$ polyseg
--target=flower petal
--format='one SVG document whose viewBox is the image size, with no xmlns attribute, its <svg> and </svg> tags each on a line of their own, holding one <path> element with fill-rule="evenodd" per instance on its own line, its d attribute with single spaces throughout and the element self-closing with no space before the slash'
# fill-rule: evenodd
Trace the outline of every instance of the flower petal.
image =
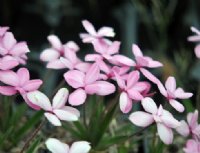
<svg viewBox="0 0 200 153">
<path fill-rule="evenodd" d="M 173 133 L 171 129 L 160 123 L 157 123 L 157 126 L 158 134 L 161 140 L 166 144 L 171 144 L 173 140 Z"/>
<path fill-rule="evenodd" d="M 52 109 L 51 104 L 47 96 L 41 92 L 39 91 L 35 91 L 27 93 L 27 96 L 28 100 L 29 100 L 34 104 L 41 107 L 43 109 L 47 111 L 51 111 Z"/>
<path fill-rule="evenodd" d="M 114 29 L 110 27 L 103 27 L 99 29 L 98 32 L 98 36 L 102 36 L 103 38 L 103 36 L 108 37 L 114 37 L 115 36 Z"/>
<path fill-rule="evenodd" d="M 15 45 L 14 46 L 10 51 L 10 55 L 11 54 L 15 56 L 19 56 L 27 53 L 30 52 L 28 47 L 26 43 L 27 42 L 20 42 Z"/>
<path fill-rule="evenodd" d="M 99 79 L 100 71 L 99 67 L 95 62 L 89 69 L 86 73 L 85 80 L 85 82 L 87 85 L 93 83 L 97 80 Z"/>
<path fill-rule="evenodd" d="M 53 105 L 52 103 L 53 109 L 58 109 L 63 107 L 63 105 L 64 107 L 67 100 L 69 93 L 68 89 L 66 88 L 63 88 L 59 89 L 59 90 L 56 94 L 53 99 Z"/>
<path fill-rule="evenodd" d="M 6 48 L 4 49 L 11 50 L 12 48 L 17 42 L 14 37 L 14 35 L 10 32 L 6 32 L 2 40 L 3 46 Z"/>
<path fill-rule="evenodd" d="M 114 41 L 109 47 L 107 50 L 107 52 L 110 56 L 111 55 L 115 54 L 119 52 L 120 44 L 122 44 L 118 41 Z"/>
<path fill-rule="evenodd" d="M 84 87 L 85 83 L 84 82 L 85 78 L 85 74 L 83 72 L 76 70 L 72 70 L 67 72 L 64 74 L 64 77 L 67 83 L 74 88 Z"/>
<path fill-rule="evenodd" d="M 49 62 L 48 63 L 46 67 L 52 69 L 61 69 L 66 68 L 66 65 L 59 59 L 54 60 Z"/>
<path fill-rule="evenodd" d="M 183 119 L 181 122 L 180 120 L 180 126 L 177 127 L 176 130 L 179 134 L 185 137 L 187 137 L 188 136 L 190 132 L 189 128 L 187 124 Z"/>
<path fill-rule="evenodd" d="M 79 142 L 74 142 L 70 148 L 70 149 L 69 153 L 89 153 L 89 152 L 91 148 L 90 144 L 86 141 L 77 141 Z"/>
<path fill-rule="evenodd" d="M 183 105 L 179 102 L 173 99 L 169 100 L 170 105 L 174 108 L 179 112 L 183 112 L 185 109 Z"/>
<path fill-rule="evenodd" d="M 14 95 L 18 92 L 17 91 L 14 87 L 6 86 L 0 86 L 0 94 L 8 96 Z"/>
<path fill-rule="evenodd" d="M 181 88 L 177 88 L 175 92 L 176 99 L 177 98 L 182 99 L 186 99 L 191 97 L 194 95 L 192 93 L 184 92 L 185 91 Z"/>
<path fill-rule="evenodd" d="M 30 75 L 28 69 L 24 68 L 20 68 L 17 72 L 18 77 L 20 78 L 19 81 L 21 86 L 22 86 L 27 82 L 29 81 L 30 77 Z"/>
<path fill-rule="evenodd" d="M 136 44 L 133 44 L 132 47 L 132 51 L 135 57 L 139 56 L 143 56 L 143 54 L 140 49 Z"/>
<path fill-rule="evenodd" d="M 170 78 L 169 76 L 165 83 L 165 85 L 166 89 L 172 93 L 174 93 L 176 89 L 176 82 L 175 78 L 170 76 Z"/>
<path fill-rule="evenodd" d="M 49 113 L 45 112 L 47 113 L 44 113 L 45 117 L 47 118 L 49 122 L 55 126 L 61 126 L 62 125 L 60 120 L 58 119 L 56 115 Z"/>
<path fill-rule="evenodd" d="M 83 20 L 82 23 L 85 29 L 88 33 L 92 35 L 96 35 L 96 31 L 94 27 L 89 21 L 85 20 Z"/>
<path fill-rule="evenodd" d="M 38 79 L 33 79 L 35 80 L 30 80 L 23 86 L 23 90 L 24 88 L 25 90 L 30 92 L 31 91 L 37 90 L 42 84 L 43 83 L 42 80 Z"/>
<path fill-rule="evenodd" d="M 48 40 L 51 44 L 53 48 L 57 50 L 61 50 L 62 48 L 62 44 L 59 38 L 55 35 L 49 35 L 47 38 Z"/>
<path fill-rule="evenodd" d="M 143 99 L 142 100 L 142 105 L 145 111 L 150 112 L 148 113 L 156 114 L 158 110 L 158 108 L 156 104 L 152 98 L 148 97 L 147 97 Z"/>
<path fill-rule="evenodd" d="M 0 81 L 8 85 L 14 86 L 18 86 L 19 84 L 19 80 L 18 75 L 14 72 L 9 70 L 7 71 L 1 71 L 0 74 Z"/>
<path fill-rule="evenodd" d="M 120 109 L 123 113 L 127 113 L 130 112 L 131 108 L 132 110 L 132 100 L 128 97 L 127 93 L 123 92 L 122 92 L 120 96 L 120 101 L 119 99 L 120 103 Z"/>
<path fill-rule="evenodd" d="M 138 71 L 133 71 L 129 73 L 127 80 L 127 88 L 129 88 L 133 87 L 136 82 L 138 82 L 140 75 Z"/>
<path fill-rule="evenodd" d="M 40 54 L 40 59 L 43 61 L 51 61 L 55 60 L 59 58 L 60 54 L 57 50 L 50 48 L 46 49 Z"/>
<path fill-rule="evenodd" d="M 49 151 L 51 151 L 53 153 L 68 153 L 69 151 L 69 146 L 67 144 L 63 143 L 60 141 L 54 138 L 49 138 L 45 143 Z"/>
<path fill-rule="evenodd" d="M 76 109 L 72 107 L 66 106 L 60 109 L 57 109 L 53 110 L 53 111 L 60 120 L 69 121 L 76 121 L 78 120 L 80 116 L 80 112 Z"/>
<path fill-rule="evenodd" d="M 153 123 L 154 121 L 153 116 L 151 114 L 140 111 L 138 111 L 133 113 L 129 116 L 129 120 L 134 124 L 141 127 L 146 127 Z"/>
<path fill-rule="evenodd" d="M 85 90 L 81 89 L 78 89 L 76 90 L 69 95 L 69 104 L 71 104 L 73 106 L 77 106 L 83 104 L 85 101 L 87 96 Z"/>
</svg>

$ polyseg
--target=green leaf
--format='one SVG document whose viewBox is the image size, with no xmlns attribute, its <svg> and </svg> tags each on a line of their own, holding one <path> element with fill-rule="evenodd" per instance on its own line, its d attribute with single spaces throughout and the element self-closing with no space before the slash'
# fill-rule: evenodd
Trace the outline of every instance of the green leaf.
<svg viewBox="0 0 200 153">
<path fill-rule="evenodd" d="M 0 136 L 0 149 L 1 147 L 5 141 L 6 139 L 7 141 L 7 139 L 11 134 L 12 133 L 14 128 L 12 127 L 10 127 L 5 133 L 5 134 Z"/>
<path fill-rule="evenodd" d="M 26 153 L 35 153 L 33 152 L 37 153 L 36 152 L 38 148 L 39 143 L 40 145 L 41 137 L 37 137 L 39 138 L 35 138 L 37 139 L 31 144 Z"/>
<path fill-rule="evenodd" d="M 13 141 L 14 139 L 15 144 L 16 143 L 20 140 L 23 135 L 36 125 L 40 121 L 42 116 L 43 116 L 43 111 L 39 111 L 35 113 L 34 116 L 33 116 L 19 129 L 14 136 Z"/>
<path fill-rule="evenodd" d="M 70 134 L 74 137 L 78 139 L 84 139 L 84 137 L 81 132 L 80 134 L 80 131 L 78 131 L 75 129 L 71 127 L 67 124 L 63 123 L 65 124 L 62 124 L 63 128 L 70 132 Z"/>
</svg>

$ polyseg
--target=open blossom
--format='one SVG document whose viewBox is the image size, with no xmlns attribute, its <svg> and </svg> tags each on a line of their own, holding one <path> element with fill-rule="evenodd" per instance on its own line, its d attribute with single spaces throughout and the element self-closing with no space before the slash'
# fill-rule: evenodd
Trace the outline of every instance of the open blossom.
<svg viewBox="0 0 200 153">
<path fill-rule="evenodd" d="M 192 139 L 189 139 L 186 144 L 186 147 L 183 149 L 185 153 L 200 153 L 200 142 L 196 140 Z"/>
<path fill-rule="evenodd" d="M 149 88 L 150 84 L 146 82 L 139 82 L 140 73 L 137 71 L 133 71 L 129 73 L 129 74 L 125 80 L 120 77 L 117 73 L 115 73 L 117 82 L 121 92 L 120 97 L 120 108 L 123 113 L 127 113 L 131 110 L 132 106 L 132 101 L 139 101 L 143 99 L 144 98 L 142 94 L 142 92 Z"/>
<path fill-rule="evenodd" d="M 198 112 L 196 109 L 194 113 L 188 113 L 187 118 L 187 123 L 183 120 L 182 119 L 181 124 L 180 126 L 176 128 L 176 131 L 183 136 L 186 137 L 190 135 L 193 135 L 191 136 L 195 139 L 200 139 L 200 125 L 198 123 Z"/>
<path fill-rule="evenodd" d="M 142 100 L 142 105 L 144 109 L 147 112 L 140 111 L 134 112 L 129 116 L 129 120 L 134 124 L 138 126 L 145 127 L 149 126 L 150 125 L 155 122 L 156 122 L 157 126 L 158 134 L 161 140 L 166 144 L 171 144 L 173 140 L 173 133 L 172 128 L 175 128 L 179 126 L 180 124 L 180 122 L 175 119 L 172 115 L 171 113 L 166 110 L 165 111 L 161 105 L 158 108 L 152 98 L 147 97 Z"/>
<path fill-rule="evenodd" d="M 161 84 L 163 83 L 158 82 L 158 84 L 157 84 L 160 91 L 162 95 L 166 97 L 172 107 L 176 109 L 177 111 L 182 112 L 184 111 L 184 107 L 181 103 L 176 100 L 177 99 L 187 99 L 191 97 L 192 97 L 193 94 L 188 92 L 183 92 L 185 91 L 181 88 L 176 88 L 176 81 L 174 77 L 170 76 L 170 78 L 169 76 L 165 83 L 165 87 Z"/>
<path fill-rule="evenodd" d="M 69 99 L 69 103 L 72 105 L 80 105 L 84 103 L 88 94 L 90 95 L 95 94 L 103 96 L 108 95 L 114 92 L 115 90 L 115 86 L 112 84 L 108 82 L 99 80 L 100 76 L 100 70 L 97 64 L 95 62 L 89 69 L 86 73 L 76 70 L 69 71 L 64 74 L 64 77 L 67 83 L 71 86 L 76 89 L 75 91 L 70 94 Z"/>
<path fill-rule="evenodd" d="M 12 58 L 16 60 L 20 63 L 22 64 L 26 64 L 26 62 L 27 58 L 26 53 L 30 52 L 29 51 L 27 44 L 24 42 L 19 42 L 18 44 L 12 33 L 10 32 L 6 32 L 3 36 L 1 41 L 0 42 L 0 55 L 3 56 L 10 56 L 10 58 Z"/>
<path fill-rule="evenodd" d="M 89 21 L 85 20 L 83 20 L 82 23 L 85 29 L 88 33 L 81 33 L 80 36 L 81 37 L 83 42 L 86 43 L 91 43 L 95 41 L 98 41 L 104 44 L 105 44 L 110 41 L 109 40 L 104 38 L 105 37 L 114 37 L 115 35 L 113 28 L 109 27 L 104 27 L 100 28 L 97 32 L 94 27 Z"/>
<path fill-rule="evenodd" d="M 4 71 L 0 71 L 0 81 L 6 84 L 6 86 L 0 86 L 0 93 L 4 95 L 10 96 L 11 95 L 15 95 L 16 93 L 20 93 L 23 97 L 29 106 L 35 109 L 38 109 L 38 107 L 33 104 L 26 99 L 26 95 L 28 92 L 37 90 L 41 85 L 42 84 L 42 80 L 38 79 L 30 80 L 30 76 L 29 71 L 25 68 L 21 68 L 16 72 L 14 72 L 10 70 Z"/>
<path fill-rule="evenodd" d="M 56 94 L 53 99 L 53 101 L 51 105 L 50 101 L 46 95 L 39 91 L 37 91 L 29 92 L 27 95 L 28 100 L 32 102 L 35 106 L 36 105 L 44 110 L 45 110 L 44 116 L 54 125 L 57 126 L 61 126 L 61 121 L 59 120 L 70 121 L 75 121 L 79 119 L 80 113 L 77 109 L 73 108 L 74 107 L 65 106 L 65 104 L 68 98 L 68 90 L 65 88 L 61 88 Z"/>
<path fill-rule="evenodd" d="M 195 42 L 200 42 L 200 31 L 194 27 L 191 27 L 191 31 L 195 33 L 197 35 L 195 35 L 188 37 L 188 41 Z M 200 44 L 198 44 L 195 48 L 194 50 L 195 52 L 196 57 L 199 58 L 200 58 Z"/>
<path fill-rule="evenodd" d="M 71 146 L 70 148 L 69 145 L 66 144 L 54 138 L 49 138 L 45 143 L 49 151 L 51 151 L 53 153 L 89 153 L 89 152 L 91 148 L 90 144 L 86 141 L 80 141 L 74 142 Z"/>
</svg>

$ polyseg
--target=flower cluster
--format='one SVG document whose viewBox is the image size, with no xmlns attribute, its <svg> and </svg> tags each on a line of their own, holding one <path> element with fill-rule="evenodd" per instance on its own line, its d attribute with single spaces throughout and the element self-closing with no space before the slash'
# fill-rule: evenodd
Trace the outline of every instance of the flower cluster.
<svg viewBox="0 0 200 153">
<path fill-rule="evenodd" d="M 47 68 L 57 70 L 62 69 L 66 70 L 62 77 L 73 90 L 70 94 L 66 88 L 61 88 L 54 97 L 51 103 L 48 97 L 43 93 L 38 90 L 42 83 L 40 79 L 30 80 L 29 71 L 25 68 L 19 68 L 16 73 L 11 69 L 21 64 L 25 64 L 27 58 L 26 53 L 29 52 L 27 45 L 23 42 L 17 43 L 12 33 L 7 31 L 7 27 L 0 28 L 0 80 L 4 85 L 0 86 L 0 94 L 7 95 L 21 94 L 29 106 L 36 110 L 42 109 L 46 118 L 55 126 L 62 126 L 61 121 L 77 121 L 80 116 L 79 110 L 73 107 L 84 104 L 87 100 L 87 95 L 93 95 L 106 96 L 114 93 L 119 94 L 119 106 L 122 113 L 130 113 L 129 120 L 134 124 L 141 127 L 147 127 L 156 122 L 159 138 L 166 144 L 171 144 L 173 140 L 173 133 L 172 129 L 176 129 L 181 134 L 185 136 L 191 134 L 195 139 L 188 143 L 185 150 L 190 150 L 191 144 L 194 145 L 194 140 L 197 145 L 196 136 L 199 140 L 199 129 L 196 123 L 197 120 L 195 114 L 189 115 L 188 124 L 183 121 L 180 122 L 174 118 L 172 114 L 168 111 L 160 104 L 158 107 L 152 98 L 154 94 L 151 91 L 151 83 L 155 84 L 160 92 L 166 99 L 173 108 L 180 112 L 184 112 L 184 106 L 176 99 L 185 99 L 189 98 L 194 94 L 186 92 L 181 88 L 176 86 L 176 82 L 175 78 L 171 76 L 166 80 L 165 85 L 149 71 L 149 68 L 158 68 L 164 66 L 161 62 L 154 60 L 150 57 L 144 55 L 138 45 L 134 44 L 132 46 L 133 59 L 120 54 L 120 48 L 121 42 L 117 41 L 111 41 L 106 37 L 114 37 L 115 33 L 112 27 L 103 27 L 96 31 L 93 25 L 89 21 L 85 20 L 81 22 L 88 33 L 81 33 L 80 36 L 83 43 L 89 43 L 93 46 L 95 53 L 87 54 L 83 61 L 76 55 L 80 49 L 78 45 L 72 41 L 63 44 L 56 35 L 51 35 L 47 37 L 52 47 L 46 49 L 41 53 L 40 58 L 42 61 L 47 62 Z M 88 142 L 83 141 L 73 143 L 71 147 L 54 138 L 50 138 L 46 142 L 47 147 L 51 152 L 56 153 L 64 152 L 68 153 L 88 153 L 91 147 Z M 141 102 L 144 111 L 131 112 L 133 104 Z M 147 81 L 142 81 L 141 76 L 145 77 Z M 189 40 L 198 40 L 193 37 Z M 184 131 L 182 128 L 184 125 Z"/>
</svg>

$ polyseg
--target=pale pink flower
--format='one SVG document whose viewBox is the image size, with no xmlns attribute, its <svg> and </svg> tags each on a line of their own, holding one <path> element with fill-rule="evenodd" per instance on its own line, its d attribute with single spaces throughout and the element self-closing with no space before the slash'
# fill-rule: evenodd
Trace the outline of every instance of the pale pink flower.
<svg viewBox="0 0 200 153">
<path fill-rule="evenodd" d="M 1 42 L 0 43 L 0 55 L 5 56 L 10 56 L 16 60 L 20 63 L 22 64 L 26 64 L 26 62 L 27 58 L 26 53 L 30 52 L 26 43 L 24 42 L 19 42 L 18 44 L 12 33 L 10 32 L 6 32 L 2 38 Z"/>
<path fill-rule="evenodd" d="M 189 139 L 186 144 L 186 147 L 183 149 L 185 153 L 200 153 L 200 142 L 196 140 L 190 139 Z"/>
<path fill-rule="evenodd" d="M 144 98 L 142 94 L 146 89 L 147 88 L 149 87 L 149 83 L 143 81 L 139 82 L 140 74 L 138 71 L 133 71 L 129 73 L 126 79 L 122 79 L 117 73 L 115 73 L 116 79 L 121 92 L 120 97 L 120 108 L 123 113 L 128 113 L 132 108 L 132 101 L 139 101 L 143 99 Z"/>
<path fill-rule="evenodd" d="M 188 113 L 187 118 L 187 124 L 186 121 L 182 120 L 181 123 L 181 125 L 180 126 L 176 128 L 176 131 L 183 136 L 186 137 L 190 135 L 193 135 L 191 136 L 195 139 L 200 139 L 200 125 L 198 123 L 198 112 L 196 109 L 194 113 Z"/>
<path fill-rule="evenodd" d="M 64 76 L 65 79 L 67 83 L 71 86 L 76 89 L 75 91 L 70 94 L 69 99 L 69 103 L 72 105 L 80 105 L 84 103 L 88 94 L 90 95 L 95 94 L 103 96 L 108 95 L 114 92 L 115 90 L 115 86 L 112 84 L 108 82 L 99 80 L 100 76 L 100 70 L 97 64 L 95 62 L 88 70 L 86 73 L 76 70 L 72 70 L 65 73 Z"/>
<path fill-rule="evenodd" d="M 51 45 L 51 48 L 48 48 L 43 51 L 40 56 L 40 59 L 43 61 L 49 62 L 59 59 L 61 57 L 66 57 L 69 52 L 77 52 L 79 49 L 78 45 L 75 42 L 71 41 L 67 42 L 66 44 L 62 44 L 62 43 L 59 38 L 55 35 L 51 35 L 47 37 L 47 38 Z"/>
<path fill-rule="evenodd" d="M 110 41 L 109 40 L 104 38 L 105 37 L 114 37 L 115 35 L 113 28 L 109 27 L 104 27 L 100 28 L 97 32 L 94 27 L 89 21 L 85 20 L 83 20 L 82 23 L 85 29 L 88 33 L 81 33 L 80 36 L 83 42 L 86 43 L 91 43 L 95 41 L 98 41 L 104 44 L 105 44 Z"/>
<path fill-rule="evenodd" d="M 86 141 L 80 141 L 74 142 L 71 146 L 70 148 L 69 145 L 66 144 L 54 138 L 49 138 L 45 143 L 49 151 L 51 151 L 53 153 L 89 153 L 89 152 L 91 148 L 90 143 Z"/>
<path fill-rule="evenodd" d="M 181 103 L 176 100 L 177 99 L 187 99 L 191 97 L 192 97 L 193 94 L 188 92 L 183 92 L 185 91 L 181 88 L 176 88 L 176 81 L 174 77 L 170 76 L 170 78 L 169 76 L 165 83 L 165 88 L 161 82 L 157 82 L 159 83 L 157 84 L 160 91 L 162 95 L 166 97 L 172 107 L 176 109 L 177 111 L 182 112 L 184 111 L 184 107 Z"/>
<path fill-rule="evenodd" d="M 188 37 L 188 41 L 195 42 L 200 42 L 200 31 L 194 27 L 191 27 L 191 31 L 195 33 L 197 35 L 195 35 Z M 199 58 L 200 58 L 200 44 L 196 45 L 195 49 L 194 49 L 196 57 Z"/>
<path fill-rule="evenodd" d="M 33 108 L 35 109 L 39 109 L 38 107 L 33 104 L 29 101 L 27 101 L 26 96 L 27 92 L 35 91 L 36 90 L 41 86 L 42 82 L 42 80 L 38 79 L 30 80 L 30 76 L 29 71 L 25 68 L 20 68 L 16 73 L 10 70 L 4 71 L 0 71 L 0 81 L 6 84 L 8 86 L 0 86 L 0 93 L 4 95 L 10 96 L 11 95 L 15 95 L 16 93 L 20 93 L 23 97 L 28 105 Z"/>
<path fill-rule="evenodd" d="M 175 128 L 179 126 L 180 124 L 180 122 L 175 119 L 171 113 L 166 110 L 165 111 L 161 105 L 160 104 L 159 108 L 157 107 L 155 102 L 151 98 L 147 97 L 142 100 L 142 105 L 144 109 L 147 112 L 139 111 L 133 113 L 129 116 L 129 120 L 134 124 L 141 127 L 146 127 L 150 125 L 155 122 L 156 122 L 157 126 L 158 134 L 161 140 L 166 144 L 171 144 L 173 140 L 173 133 L 172 128 Z"/>
<path fill-rule="evenodd" d="M 61 88 L 56 94 L 53 99 L 53 101 L 51 105 L 50 101 L 46 95 L 39 91 L 37 91 L 29 92 L 27 95 L 28 100 L 32 102 L 35 106 L 36 105 L 44 110 L 45 110 L 44 116 L 54 125 L 57 126 L 61 126 L 61 121 L 59 120 L 68 121 L 77 121 L 80 115 L 80 112 L 76 109 L 72 107 L 66 106 L 65 105 L 66 102 L 68 98 L 68 90 L 65 88 Z"/>
</svg>

